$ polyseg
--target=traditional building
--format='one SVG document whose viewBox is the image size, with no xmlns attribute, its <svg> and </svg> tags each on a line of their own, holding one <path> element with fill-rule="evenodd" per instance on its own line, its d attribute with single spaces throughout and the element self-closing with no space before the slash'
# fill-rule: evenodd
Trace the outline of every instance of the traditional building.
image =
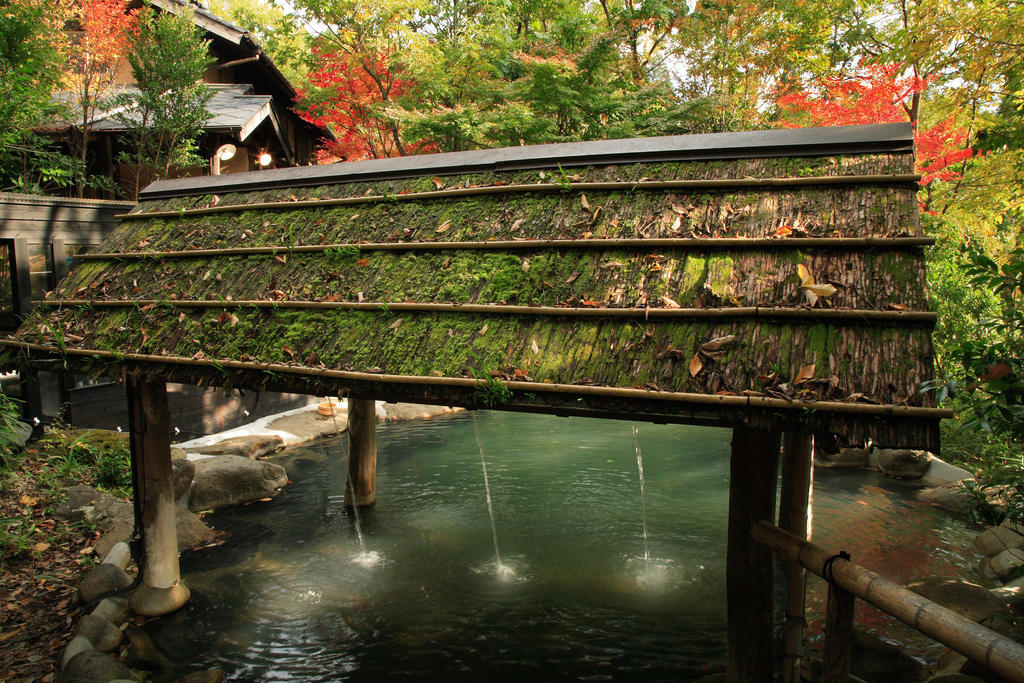
<svg viewBox="0 0 1024 683">
<path fill-rule="evenodd" d="M 136 0 L 137 7 L 147 5 L 160 12 L 189 13 L 209 44 L 211 62 L 203 79 L 215 90 L 207 108 L 211 115 L 198 142 L 199 152 L 209 163 L 178 171 L 178 176 L 221 174 L 313 164 L 313 153 L 321 140 L 334 138 L 330 131 L 302 119 L 293 108 L 298 93 L 248 31 L 211 13 L 200 5 L 184 0 Z M 126 127 L 109 112 L 98 112 L 92 122 L 92 138 L 89 144 L 90 172 L 111 178 L 129 196 L 134 195 L 136 168 L 117 161 Z M 129 92 L 135 85 L 127 60 L 122 60 L 114 78 L 112 92 Z M 68 126 L 50 129 L 60 140 L 67 133 Z M 143 178 L 140 187 L 149 183 Z"/>
</svg>

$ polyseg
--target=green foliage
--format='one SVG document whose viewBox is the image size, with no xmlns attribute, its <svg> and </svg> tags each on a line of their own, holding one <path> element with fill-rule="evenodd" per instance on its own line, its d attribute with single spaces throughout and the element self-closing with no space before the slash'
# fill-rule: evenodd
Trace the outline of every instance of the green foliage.
<svg viewBox="0 0 1024 683">
<path fill-rule="evenodd" d="M 148 13 L 139 20 L 132 51 L 127 55 L 138 90 L 123 95 L 116 100 L 123 109 L 114 116 L 127 128 L 130 150 L 123 159 L 153 174 L 154 178 L 168 177 L 175 168 L 194 165 L 203 161 L 195 152 L 196 141 L 210 115 L 205 108 L 214 92 L 201 81 L 209 59 L 206 41 L 202 41 L 190 15 L 165 13 L 154 16 Z M 137 176 L 135 195 L 139 190 L 141 172 Z"/>
<path fill-rule="evenodd" d="M 0 471 L 7 469 L 9 460 L 14 456 L 19 441 L 18 437 L 19 433 L 20 401 L 12 398 L 5 394 L 0 392 Z"/>
</svg>

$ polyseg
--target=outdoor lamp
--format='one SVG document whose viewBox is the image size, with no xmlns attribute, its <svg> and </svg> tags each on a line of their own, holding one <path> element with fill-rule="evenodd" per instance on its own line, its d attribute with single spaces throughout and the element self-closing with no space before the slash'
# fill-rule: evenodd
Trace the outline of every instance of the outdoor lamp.
<svg viewBox="0 0 1024 683">
<path fill-rule="evenodd" d="M 268 153 L 264 152 L 259 155 L 259 164 L 264 167 L 269 165 L 272 161 L 272 156 Z"/>
<path fill-rule="evenodd" d="M 237 149 L 235 145 L 229 143 L 220 146 L 216 152 L 216 157 L 223 162 L 231 159 L 235 156 Z"/>
</svg>

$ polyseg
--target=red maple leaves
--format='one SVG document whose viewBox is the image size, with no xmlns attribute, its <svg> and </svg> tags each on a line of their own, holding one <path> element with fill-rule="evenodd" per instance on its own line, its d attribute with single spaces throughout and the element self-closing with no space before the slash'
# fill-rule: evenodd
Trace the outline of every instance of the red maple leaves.
<svg viewBox="0 0 1024 683">
<path fill-rule="evenodd" d="M 303 117 L 312 123 L 331 128 L 339 139 L 322 147 L 318 152 L 318 161 L 322 163 L 341 160 L 350 161 L 436 151 L 432 143 L 421 141 L 402 146 L 397 123 L 386 111 L 396 99 L 411 95 L 416 85 L 414 81 L 401 78 L 401 70 L 383 54 L 368 56 L 314 48 L 313 53 L 319 65 L 309 74 L 309 81 L 316 95 L 301 93 L 299 99 Z"/>
<path fill-rule="evenodd" d="M 784 122 L 788 126 L 800 125 L 833 126 L 909 121 L 914 125 L 917 166 L 922 175 L 921 186 L 937 180 L 959 179 L 960 173 L 952 169 L 952 165 L 970 158 L 974 151 L 967 146 L 968 134 L 964 128 L 956 125 L 951 117 L 928 128 L 921 128 L 917 120 L 913 100 L 924 92 L 928 84 L 928 79 L 906 74 L 906 68 L 901 64 L 861 65 L 857 73 L 847 76 L 831 76 L 822 78 L 808 89 L 785 92 L 776 100 L 783 115 L 796 119 L 800 123 Z"/>
</svg>

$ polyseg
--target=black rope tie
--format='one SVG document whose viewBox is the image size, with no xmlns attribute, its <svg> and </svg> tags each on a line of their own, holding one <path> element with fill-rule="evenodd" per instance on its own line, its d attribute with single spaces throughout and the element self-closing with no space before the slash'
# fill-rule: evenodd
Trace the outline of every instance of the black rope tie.
<svg viewBox="0 0 1024 683">
<path fill-rule="evenodd" d="M 828 558 L 823 565 L 823 578 L 831 584 L 835 584 L 833 570 L 835 561 L 839 559 L 850 561 L 851 559 L 851 555 L 843 549 L 838 553 Z"/>
</svg>

